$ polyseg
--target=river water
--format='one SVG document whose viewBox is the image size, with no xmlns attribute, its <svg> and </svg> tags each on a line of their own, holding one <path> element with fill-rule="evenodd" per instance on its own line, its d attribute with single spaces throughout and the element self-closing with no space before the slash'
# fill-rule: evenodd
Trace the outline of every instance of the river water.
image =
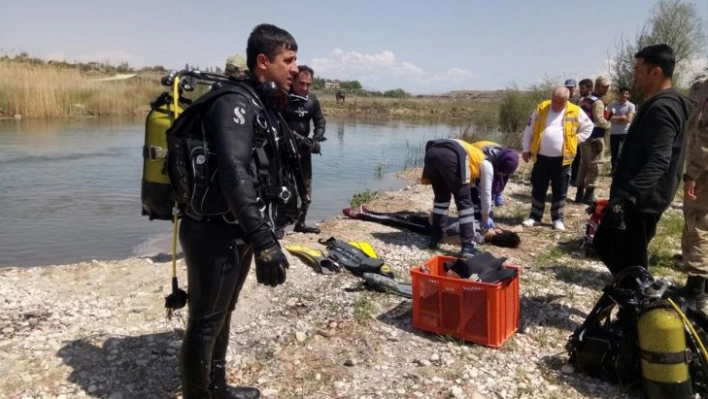
<svg viewBox="0 0 708 399">
<path fill-rule="evenodd" d="M 95 260 L 107 260 L 169 252 L 172 223 L 165 221 L 150 221 L 141 214 L 140 191 L 142 171 L 143 120 L 82 119 L 61 121 L 29 120 L 0 120 L 0 266 L 38 266 Z M 408 166 L 420 166 L 424 142 L 433 138 L 447 137 L 457 129 L 453 126 L 434 124 L 423 125 L 398 122 L 366 122 L 334 119 L 327 122 L 326 140 L 322 145 L 322 156 L 313 156 L 313 200 L 307 222 L 315 222 L 340 213 L 352 196 L 365 190 L 387 190 L 403 188 L 406 184 L 393 175 Z"/>
</svg>

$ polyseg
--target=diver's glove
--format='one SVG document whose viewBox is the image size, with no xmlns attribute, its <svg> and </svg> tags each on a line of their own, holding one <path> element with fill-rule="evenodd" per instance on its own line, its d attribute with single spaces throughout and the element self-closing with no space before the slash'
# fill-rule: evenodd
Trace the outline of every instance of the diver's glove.
<svg viewBox="0 0 708 399">
<path fill-rule="evenodd" d="M 289 267 L 289 263 L 278 243 L 273 243 L 272 245 L 257 251 L 255 257 L 257 279 L 258 283 L 274 287 L 284 283 L 286 281 L 287 273 L 286 271 Z"/>
<path fill-rule="evenodd" d="M 258 283 L 274 287 L 284 283 L 286 280 L 289 263 L 278 242 L 273 238 L 265 239 L 268 235 L 273 236 L 269 230 L 267 233 L 254 234 L 255 259 L 257 280 Z M 264 245 L 258 245 L 264 241 L 268 243 Z"/>
<path fill-rule="evenodd" d="M 315 140 L 312 140 L 308 139 L 310 146 L 310 152 L 314 154 L 320 154 L 321 152 L 321 147 L 319 142 Z"/>
</svg>

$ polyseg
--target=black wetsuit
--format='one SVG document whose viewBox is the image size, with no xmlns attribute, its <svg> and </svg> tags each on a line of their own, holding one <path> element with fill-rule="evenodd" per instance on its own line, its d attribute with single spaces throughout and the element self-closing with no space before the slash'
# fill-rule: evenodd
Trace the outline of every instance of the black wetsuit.
<svg viewBox="0 0 708 399">
<path fill-rule="evenodd" d="M 317 98 L 314 94 L 310 93 L 307 97 L 302 97 L 297 95 L 291 94 L 290 99 L 290 103 L 287 109 L 283 111 L 283 115 L 291 130 L 297 135 L 296 138 L 301 137 L 308 138 L 310 134 L 310 129 L 311 121 L 314 121 L 314 133 L 312 139 L 316 142 L 324 141 L 325 127 L 326 122 L 321 109 L 320 104 Z M 308 196 L 312 197 L 311 183 L 312 183 L 312 155 L 311 147 L 307 140 L 301 140 L 299 147 L 306 191 Z M 309 203 L 303 203 L 300 216 L 298 223 L 304 223 L 309 206 Z"/>
<path fill-rule="evenodd" d="M 184 398 L 229 397 L 214 391 L 225 389 L 224 366 L 228 343 L 231 317 L 250 267 L 254 251 L 258 251 L 276 244 L 273 232 L 261 214 L 251 170 L 256 117 L 272 111 L 263 110 L 254 99 L 242 94 L 231 93 L 219 96 L 204 114 L 204 126 L 218 160 L 218 187 L 238 224 L 227 223 L 222 219 L 207 221 L 191 216 L 188 208 L 180 224 L 179 239 L 184 252 L 188 275 L 189 315 L 180 355 L 180 363 Z M 264 148 L 269 157 L 273 157 L 275 152 L 267 143 Z"/>
</svg>

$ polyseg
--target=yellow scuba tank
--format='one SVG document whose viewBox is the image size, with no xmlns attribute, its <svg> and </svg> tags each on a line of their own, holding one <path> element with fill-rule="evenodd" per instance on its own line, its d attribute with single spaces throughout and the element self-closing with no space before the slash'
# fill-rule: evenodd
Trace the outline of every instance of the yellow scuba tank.
<svg viewBox="0 0 708 399">
<path fill-rule="evenodd" d="M 165 158 L 167 154 L 166 131 L 174 121 L 175 117 L 173 96 L 169 93 L 164 91 L 156 100 L 151 103 L 151 110 L 146 117 L 145 128 L 145 135 L 143 151 L 143 173 L 141 189 L 142 214 L 148 216 L 150 220 L 156 219 L 163 220 L 172 220 L 172 208 L 174 204 L 169 178 L 164 168 Z M 181 113 L 188 103 L 181 98 L 177 113 Z"/>
<path fill-rule="evenodd" d="M 637 328 L 643 389 L 648 399 L 683 399 L 692 397 L 692 385 L 689 370 L 686 338 L 683 321 L 674 310 L 666 307 L 656 307 L 641 314 L 637 323 Z"/>
</svg>

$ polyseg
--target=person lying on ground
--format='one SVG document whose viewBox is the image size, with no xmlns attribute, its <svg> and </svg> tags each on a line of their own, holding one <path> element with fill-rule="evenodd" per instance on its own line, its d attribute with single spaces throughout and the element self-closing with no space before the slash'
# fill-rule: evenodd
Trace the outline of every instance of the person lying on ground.
<svg viewBox="0 0 708 399">
<path fill-rule="evenodd" d="M 374 222 L 388 226 L 404 229 L 423 235 L 430 236 L 432 230 L 430 214 L 423 212 L 418 212 L 402 211 L 389 213 L 375 212 L 362 205 L 359 210 L 354 210 L 350 208 L 343 209 L 343 214 L 350 218 Z M 481 229 L 477 228 L 474 239 L 477 244 L 489 244 L 501 247 L 516 248 L 520 245 L 520 238 L 518 234 L 509 230 L 495 228 Z M 460 239 L 459 222 L 457 218 L 448 217 L 448 223 L 441 242 L 451 244 L 461 245 Z M 475 220 L 475 224 L 480 223 Z"/>
</svg>

